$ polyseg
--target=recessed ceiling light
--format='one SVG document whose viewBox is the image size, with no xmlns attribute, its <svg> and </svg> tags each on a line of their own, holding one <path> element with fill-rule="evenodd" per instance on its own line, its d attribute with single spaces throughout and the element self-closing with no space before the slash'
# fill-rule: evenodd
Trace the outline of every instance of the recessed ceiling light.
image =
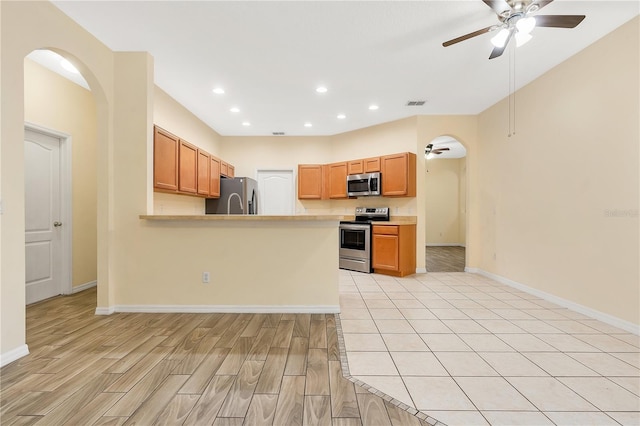
<svg viewBox="0 0 640 426">
<path fill-rule="evenodd" d="M 308 122 L 306 122 L 305 124 L 304 122 L 304 127 L 312 127 L 312 123 Z"/>
<path fill-rule="evenodd" d="M 337 117 L 339 119 L 345 119 L 346 117 L 346 115 L 344 114 L 338 114 Z"/>
<path fill-rule="evenodd" d="M 213 93 L 218 94 L 224 94 L 225 92 L 223 88 L 217 87 L 213 89 Z"/>
<path fill-rule="evenodd" d="M 241 111 L 240 110 L 238 107 L 237 107 L 232 107 L 231 109 L 230 107 L 230 112 L 236 113 Z"/>
<path fill-rule="evenodd" d="M 245 126 L 249 126 L 252 124 L 250 123 L 251 122 L 246 121 L 242 122 L 242 125 Z"/>
<path fill-rule="evenodd" d="M 320 86 L 316 88 L 316 92 L 321 93 L 325 93 L 327 92 L 327 88 L 323 86 Z"/>
<path fill-rule="evenodd" d="M 62 58 L 64 59 L 61 59 L 60 64 L 65 70 L 75 74 L 80 74 L 80 73 L 77 69 L 71 62 L 66 59 Z"/>
<path fill-rule="evenodd" d="M 368 109 L 371 110 L 375 110 L 379 109 L 379 106 L 374 104 L 370 105 Z"/>
</svg>

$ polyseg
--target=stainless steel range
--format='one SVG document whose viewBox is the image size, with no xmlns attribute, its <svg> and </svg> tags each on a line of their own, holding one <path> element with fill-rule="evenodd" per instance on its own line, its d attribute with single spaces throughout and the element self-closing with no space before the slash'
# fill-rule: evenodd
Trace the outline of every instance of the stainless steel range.
<svg viewBox="0 0 640 426">
<path fill-rule="evenodd" d="M 389 207 L 368 208 L 364 207 L 357 207 L 355 210 L 355 221 L 341 221 L 339 227 L 340 234 L 339 259 L 339 268 L 369 273 L 373 272 L 372 265 L 371 225 L 375 221 L 389 221 Z"/>
</svg>

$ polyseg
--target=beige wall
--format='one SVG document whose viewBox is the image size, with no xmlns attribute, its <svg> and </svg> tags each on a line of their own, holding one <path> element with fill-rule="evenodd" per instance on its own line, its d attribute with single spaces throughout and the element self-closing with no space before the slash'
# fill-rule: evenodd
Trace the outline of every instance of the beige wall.
<svg viewBox="0 0 640 426">
<path fill-rule="evenodd" d="M 95 102 L 91 92 L 30 60 L 25 59 L 25 121 L 71 135 L 72 139 L 72 215 L 73 221 L 72 285 L 77 286 L 93 282 L 97 279 L 97 186 L 96 163 L 96 141 L 97 135 Z"/>
<path fill-rule="evenodd" d="M 464 209 L 464 198 L 465 176 L 460 173 L 466 159 L 441 159 L 435 158 L 427 161 L 426 188 L 426 212 L 425 217 L 426 245 L 464 245 L 464 233 L 459 232 L 465 228 L 460 222 L 465 222 Z"/>
<path fill-rule="evenodd" d="M 635 18 L 525 87 L 517 93 L 517 135 L 507 138 L 507 100 L 503 101 L 479 115 L 479 210 L 482 247 L 479 265 L 484 270 L 636 324 L 640 323 L 639 233 L 638 217 L 639 169 L 639 18 Z"/>
</svg>

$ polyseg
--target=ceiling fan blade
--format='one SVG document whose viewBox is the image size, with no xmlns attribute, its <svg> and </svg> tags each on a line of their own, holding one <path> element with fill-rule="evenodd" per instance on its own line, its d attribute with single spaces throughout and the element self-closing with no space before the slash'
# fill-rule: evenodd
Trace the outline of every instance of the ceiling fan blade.
<svg viewBox="0 0 640 426">
<path fill-rule="evenodd" d="M 541 9 L 553 1 L 554 0 L 538 0 L 540 1 L 535 1 L 536 4 L 538 4 L 539 8 L 538 10 Z"/>
<path fill-rule="evenodd" d="M 449 46 L 460 42 L 483 34 L 488 32 L 495 26 L 491 26 L 484 28 L 465 35 L 452 39 L 443 43 L 443 47 L 447 47 Z"/>
<path fill-rule="evenodd" d="M 501 15 L 504 11 L 511 11 L 511 6 L 504 0 L 483 0 L 483 2 L 493 10 L 497 15 Z"/>
<path fill-rule="evenodd" d="M 514 30 L 513 27 L 510 31 L 508 36 L 504 44 L 504 46 L 500 47 L 494 47 L 494 48 L 491 53 L 489 59 L 493 59 L 500 56 L 504 53 L 504 51 L 508 45 L 514 34 Z"/>
<path fill-rule="evenodd" d="M 585 15 L 535 15 L 536 22 L 536 26 L 541 27 L 571 28 L 574 28 L 578 25 L 585 19 Z"/>
</svg>

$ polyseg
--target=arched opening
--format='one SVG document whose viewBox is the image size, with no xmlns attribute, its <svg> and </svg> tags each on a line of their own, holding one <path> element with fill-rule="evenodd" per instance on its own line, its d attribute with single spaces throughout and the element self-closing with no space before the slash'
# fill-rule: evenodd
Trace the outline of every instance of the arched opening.
<svg viewBox="0 0 640 426">
<path fill-rule="evenodd" d="M 98 190 L 97 186 L 98 138 L 98 117 L 96 96 L 82 74 L 75 66 L 79 61 L 65 52 L 55 52 L 49 49 L 36 49 L 24 58 L 25 180 L 25 282 L 27 305 L 60 294 L 69 294 L 97 287 L 97 218 Z M 95 290 L 89 290 L 93 304 L 96 299 Z"/>
<path fill-rule="evenodd" d="M 427 272 L 464 272 L 466 256 L 466 236 L 467 220 L 466 215 L 467 193 L 466 150 L 463 144 L 453 136 L 444 135 L 435 138 L 425 146 L 426 175 L 425 186 L 426 205 L 424 214 L 425 220 L 425 265 Z"/>
</svg>

